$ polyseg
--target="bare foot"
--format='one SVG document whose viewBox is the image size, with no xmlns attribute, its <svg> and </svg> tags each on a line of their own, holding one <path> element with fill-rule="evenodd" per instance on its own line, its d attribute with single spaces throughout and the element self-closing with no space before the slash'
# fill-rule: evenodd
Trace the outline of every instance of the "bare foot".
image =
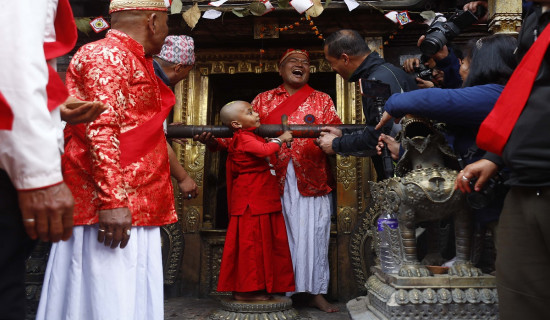
<svg viewBox="0 0 550 320">
<path fill-rule="evenodd" d="M 322 311 L 329 313 L 338 312 L 339 308 L 331 304 L 324 298 L 322 294 L 317 294 L 319 295 L 312 295 L 311 301 L 310 302 L 310 306 L 315 307 L 321 310 Z"/>
<path fill-rule="evenodd" d="M 266 301 L 272 299 L 272 296 L 261 291 L 254 291 L 252 292 L 233 292 L 233 298 L 234 300 L 243 301 Z"/>
</svg>

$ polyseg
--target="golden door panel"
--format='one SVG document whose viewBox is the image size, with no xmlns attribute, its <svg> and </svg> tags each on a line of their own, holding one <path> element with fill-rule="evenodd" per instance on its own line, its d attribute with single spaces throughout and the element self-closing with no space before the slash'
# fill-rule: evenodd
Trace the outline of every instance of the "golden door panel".
<svg viewBox="0 0 550 320">
<path fill-rule="evenodd" d="M 227 213 L 225 178 L 225 152 L 208 152 L 204 145 L 187 138 L 185 145 L 173 144 L 177 157 L 199 186 L 199 195 L 196 199 L 184 200 L 176 190 L 176 205 L 185 238 L 185 250 L 182 263 L 183 289 L 186 293 L 203 296 L 215 293 L 222 249 L 228 220 Z M 276 87 L 283 82 L 278 73 L 277 57 L 265 57 L 261 62 L 255 53 L 198 54 L 196 64 L 186 80 L 180 82 L 176 89 L 177 102 L 174 110 L 173 121 L 192 125 L 220 125 L 219 110 L 226 103 L 233 100 L 251 101 L 259 93 Z M 369 159 L 337 156 L 332 159 L 337 186 L 335 193 L 336 211 L 332 220 L 329 253 L 331 280 L 329 294 L 332 298 L 344 299 L 353 297 L 358 290 L 352 275 L 349 248 L 349 237 L 356 224 L 358 214 L 364 211 L 369 200 L 367 180 L 371 179 L 371 165 Z M 346 82 L 332 71 L 320 51 L 311 52 L 310 83 L 313 88 L 327 93 L 331 96 L 344 123 L 362 123 L 361 99 L 355 84 Z"/>
</svg>

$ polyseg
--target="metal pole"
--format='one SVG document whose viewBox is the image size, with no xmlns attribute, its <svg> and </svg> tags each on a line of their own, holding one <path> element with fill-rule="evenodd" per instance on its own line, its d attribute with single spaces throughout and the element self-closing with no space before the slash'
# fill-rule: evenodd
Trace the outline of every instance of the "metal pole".
<svg viewBox="0 0 550 320">
<path fill-rule="evenodd" d="M 167 138 L 191 138 L 204 132 L 209 132 L 218 138 L 227 138 L 232 137 L 233 132 L 229 127 L 208 125 L 203 126 L 199 125 L 169 125 L 167 129 Z M 309 125 L 305 124 L 301 125 L 292 124 L 288 126 L 292 133 L 294 138 L 315 138 L 319 137 L 322 127 L 328 126 L 337 128 L 343 130 L 350 130 L 355 131 L 365 129 L 366 125 L 362 124 L 345 124 L 339 125 L 325 124 Z M 268 138 L 272 138 L 280 136 L 284 132 L 281 124 L 264 124 L 266 125 L 261 125 L 254 131 L 257 135 Z"/>
</svg>

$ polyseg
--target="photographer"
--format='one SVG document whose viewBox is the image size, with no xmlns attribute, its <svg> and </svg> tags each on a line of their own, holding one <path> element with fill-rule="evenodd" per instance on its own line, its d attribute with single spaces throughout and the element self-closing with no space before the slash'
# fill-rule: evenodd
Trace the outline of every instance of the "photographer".
<svg viewBox="0 0 550 320">
<path fill-rule="evenodd" d="M 414 74 L 419 88 L 427 88 L 436 87 L 453 89 L 451 88 L 461 88 L 463 80 L 459 72 L 461 60 L 455 53 L 456 50 L 449 45 L 446 45 L 428 60 L 422 64 L 420 58 L 408 58 L 403 64 L 403 69 L 408 73 Z M 425 38 L 424 34 L 418 41 L 418 47 Z"/>
<path fill-rule="evenodd" d="M 392 95 L 385 105 L 385 111 L 381 121 L 376 128 L 380 128 L 393 117 L 400 118 L 407 114 L 412 114 L 444 122 L 449 126 L 450 135 L 454 137 L 452 144 L 456 153 L 467 165 L 481 158 L 485 152 L 477 147 L 475 143 L 476 134 L 481 123 L 492 109 L 516 65 L 514 50 L 516 46 L 516 40 L 512 37 L 504 35 L 491 35 L 469 43 L 466 54 L 460 69 L 461 75 L 465 79 L 463 88 L 453 89 L 445 89 L 433 88 Z M 497 220 L 501 207 L 500 199 L 496 199 L 489 206 L 477 211 L 476 220 L 481 225 Z M 396 142 L 390 137 L 382 135 L 380 141 L 387 142 L 390 150 L 396 150 L 395 146 Z"/>
<path fill-rule="evenodd" d="M 324 50 L 325 57 L 332 69 L 348 81 L 353 82 L 359 81 L 359 79 L 378 80 L 390 86 L 391 93 L 399 93 L 417 89 L 417 85 L 412 77 L 399 68 L 387 62 L 376 52 L 372 52 L 363 38 L 357 31 L 345 29 L 335 32 L 325 39 Z M 381 157 L 377 157 L 375 149 L 380 132 L 372 129 L 380 115 L 372 98 L 362 96 L 363 112 L 366 119 L 366 126 L 364 130 L 356 131 L 343 131 L 330 127 L 324 127 L 320 137 L 317 141 L 320 148 L 327 154 L 335 154 L 361 156 L 371 156 L 379 179 L 385 176 Z M 391 122 L 388 127 L 392 127 Z"/>
</svg>

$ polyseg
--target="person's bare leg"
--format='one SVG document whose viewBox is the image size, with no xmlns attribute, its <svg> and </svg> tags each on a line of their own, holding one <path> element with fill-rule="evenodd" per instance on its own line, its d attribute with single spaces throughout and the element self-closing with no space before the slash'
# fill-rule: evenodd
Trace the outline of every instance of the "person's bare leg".
<svg viewBox="0 0 550 320">
<path fill-rule="evenodd" d="M 339 312 L 339 308 L 331 304 L 326 300 L 322 294 L 316 294 L 318 295 L 313 295 L 311 296 L 310 305 L 319 309 L 322 311 L 329 313 L 335 312 Z"/>
<path fill-rule="evenodd" d="M 233 292 L 233 298 L 234 300 L 243 301 L 266 301 L 272 299 L 272 296 L 263 291 L 254 291 L 252 292 Z"/>
</svg>

